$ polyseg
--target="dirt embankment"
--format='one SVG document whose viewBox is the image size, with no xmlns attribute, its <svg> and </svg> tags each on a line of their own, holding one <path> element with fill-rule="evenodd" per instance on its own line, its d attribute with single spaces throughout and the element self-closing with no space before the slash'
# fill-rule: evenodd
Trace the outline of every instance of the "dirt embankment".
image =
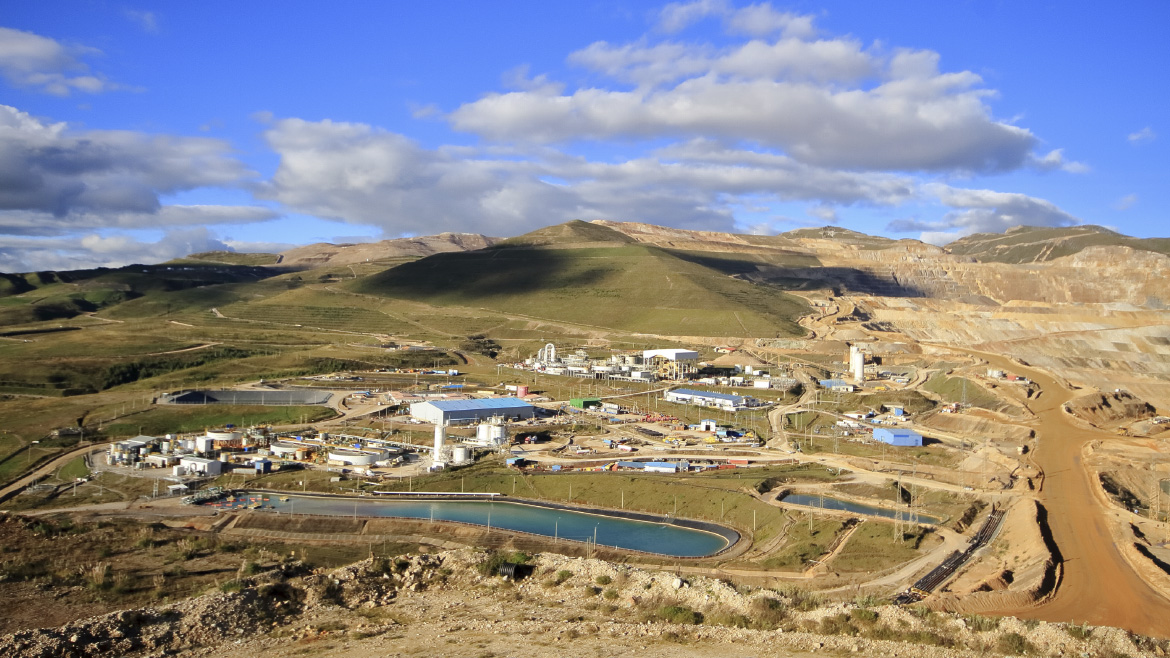
<svg viewBox="0 0 1170 658">
<path fill-rule="evenodd" d="M 521 655 L 544 658 L 584 652 L 599 656 L 727 656 L 735 658 L 765 654 L 782 658 L 825 654 L 880 656 L 914 655 L 923 658 L 973 658 L 987 655 L 988 646 L 1044 655 L 1163 654 L 1170 642 L 1132 637 L 1118 629 L 1098 628 L 1072 634 L 1061 624 L 1031 625 L 1009 618 L 976 625 L 958 615 L 922 615 L 903 607 L 819 602 L 803 592 L 735 588 L 721 581 L 548 554 L 527 557 L 518 581 L 495 576 L 498 555 L 467 549 L 386 559 L 371 558 L 336 570 L 308 572 L 300 563 L 284 563 L 262 573 L 233 581 L 233 591 L 217 592 L 176 604 L 111 613 L 52 628 L 22 631 L 0 637 L 0 654 L 14 658 L 87 658 L 175 654 L 223 657 L 307 654 L 353 658 L 393 655 L 441 655 L 458 658 L 491 655 Z"/>
<path fill-rule="evenodd" d="M 970 412 L 961 414 L 951 413 L 938 413 L 930 415 L 918 422 L 925 427 L 959 435 L 1022 443 L 1032 438 L 1034 431 L 1028 427 L 1008 423 L 978 413 Z"/>
<path fill-rule="evenodd" d="M 1064 406 L 1065 410 L 1078 418 L 1098 427 L 1108 428 L 1117 427 L 1132 422 L 1151 418 L 1157 413 L 1153 406 L 1125 391 L 1117 391 L 1110 393 L 1095 393 L 1070 400 Z"/>
<path fill-rule="evenodd" d="M 1040 511 L 1035 501 L 1023 498 L 1009 510 L 997 537 L 976 562 L 963 571 L 938 595 L 928 600 L 927 604 L 935 610 L 966 613 L 975 613 L 1007 607 L 1022 607 L 1032 604 L 1050 592 L 1056 583 L 1057 564 L 1047 546 L 1040 529 Z"/>
</svg>

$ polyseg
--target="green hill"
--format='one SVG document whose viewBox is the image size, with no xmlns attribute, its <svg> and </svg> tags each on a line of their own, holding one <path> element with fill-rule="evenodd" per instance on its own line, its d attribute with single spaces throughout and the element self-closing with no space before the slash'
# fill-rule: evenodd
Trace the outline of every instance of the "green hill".
<svg viewBox="0 0 1170 658">
<path fill-rule="evenodd" d="M 654 246 L 633 243 L 617 231 L 583 222 L 572 222 L 516 238 L 491 248 L 471 252 L 438 254 L 353 281 L 349 286 L 355 292 L 446 306 L 464 306 L 623 331 L 674 335 L 755 336 L 799 335 L 805 333 L 795 322 L 807 310 L 804 302 L 773 287 L 748 283 L 728 276 L 725 272 Z"/>
<path fill-rule="evenodd" d="M 1023 226 L 1014 227 L 1002 234 L 981 233 L 967 236 L 945 246 L 953 254 L 971 256 L 982 262 L 995 262 L 1016 264 L 1047 261 L 1077 253 L 1090 246 L 1122 246 L 1170 255 L 1170 238 L 1153 238 L 1143 239 L 1126 236 L 1099 226 L 1085 225 L 1083 226 L 1056 228 Z"/>
</svg>

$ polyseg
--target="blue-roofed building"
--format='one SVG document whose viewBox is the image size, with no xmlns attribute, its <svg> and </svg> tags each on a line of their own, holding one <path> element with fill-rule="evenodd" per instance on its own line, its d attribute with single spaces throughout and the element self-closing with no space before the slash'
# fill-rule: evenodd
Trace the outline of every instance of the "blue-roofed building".
<svg viewBox="0 0 1170 658">
<path fill-rule="evenodd" d="M 411 403 L 410 414 L 416 419 L 439 425 L 472 423 L 496 417 L 508 419 L 531 419 L 536 413 L 536 407 L 518 398 L 517 397 L 465 400 L 442 400 Z"/>
<path fill-rule="evenodd" d="M 873 439 L 890 445 L 908 447 L 921 447 L 923 444 L 923 438 L 921 434 L 910 430 L 900 429 L 875 428 L 873 431 Z"/>
<path fill-rule="evenodd" d="M 749 396 L 742 396 L 724 393 L 679 388 L 664 393 L 664 399 L 672 402 L 718 408 L 731 411 L 744 408 L 759 406 L 760 401 Z"/>
</svg>

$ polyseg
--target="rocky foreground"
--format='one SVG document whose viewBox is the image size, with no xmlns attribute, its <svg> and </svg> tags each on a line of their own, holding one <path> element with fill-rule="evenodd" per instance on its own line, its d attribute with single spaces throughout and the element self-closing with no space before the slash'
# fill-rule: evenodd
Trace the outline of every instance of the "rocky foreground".
<svg viewBox="0 0 1170 658">
<path fill-rule="evenodd" d="M 784 591 L 736 587 L 722 581 L 700 578 L 682 579 L 666 572 L 647 571 L 601 561 L 550 555 L 530 556 L 515 580 L 495 575 L 505 556 L 468 549 L 387 559 L 371 559 L 329 572 L 311 572 L 292 562 L 223 583 L 217 591 L 173 605 L 124 611 L 82 620 L 57 628 L 21 631 L 0 638 L 0 655 L 18 658 L 172 655 L 241 656 L 343 655 L 348 656 L 560 656 L 568 653 L 603 656 L 634 654 L 648 656 L 800 656 L 817 653 L 934 658 L 996 654 L 1070 656 L 1165 656 L 1170 642 L 1134 636 L 1119 629 L 941 614 L 917 607 L 896 607 L 865 600 L 825 603 L 796 588 Z"/>
</svg>

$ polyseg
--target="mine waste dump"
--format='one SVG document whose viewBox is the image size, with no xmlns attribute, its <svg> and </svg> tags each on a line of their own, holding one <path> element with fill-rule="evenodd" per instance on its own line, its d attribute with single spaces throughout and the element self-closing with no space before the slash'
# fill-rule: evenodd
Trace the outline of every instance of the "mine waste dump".
<svg viewBox="0 0 1170 658">
<path fill-rule="evenodd" d="M 208 504 L 225 509 L 251 509 L 286 514 L 368 517 L 395 517 L 461 523 L 545 536 L 557 540 L 583 542 L 608 547 L 679 557 L 703 557 L 716 554 L 738 541 L 738 533 L 728 528 L 712 524 L 657 515 L 577 509 L 561 505 L 475 500 L 396 500 L 327 496 L 277 494 L 248 491 L 234 494 Z"/>
</svg>

